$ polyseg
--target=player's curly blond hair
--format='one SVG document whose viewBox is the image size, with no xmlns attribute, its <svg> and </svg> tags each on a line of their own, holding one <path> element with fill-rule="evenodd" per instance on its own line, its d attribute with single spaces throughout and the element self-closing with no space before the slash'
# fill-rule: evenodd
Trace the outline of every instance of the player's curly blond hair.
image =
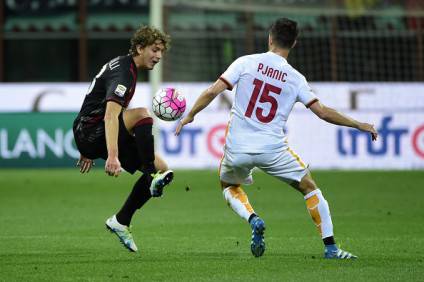
<svg viewBox="0 0 424 282">
<path fill-rule="evenodd" d="M 171 40 L 169 35 L 153 27 L 147 26 L 142 26 L 136 30 L 131 39 L 131 44 L 129 52 L 132 56 L 137 56 L 137 45 L 139 45 L 143 48 L 150 45 L 154 44 L 159 39 L 164 45 L 166 52 L 170 48 L 170 44 Z"/>
</svg>

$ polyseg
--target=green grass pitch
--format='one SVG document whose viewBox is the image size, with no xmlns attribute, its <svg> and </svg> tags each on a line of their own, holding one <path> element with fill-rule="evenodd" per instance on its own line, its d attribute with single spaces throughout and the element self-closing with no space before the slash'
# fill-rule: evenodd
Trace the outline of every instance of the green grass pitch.
<svg viewBox="0 0 424 282">
<path fill-rule="evenodd" d="M 424 281 L 424 171 L 354 172 L 314 172 L 313 176 L 330 204 L 337 243 L 360 257 L 357 261 L 330 261 L 322 259 L 323 251 L 321 240 L 307 212 L 304 201 L 300 194 L 288 186 L 262 173 L 255 173 L 255 185 L 244 187 L 255 209 L 264 219 L 267 225 L 266 236 L 267 250 L 262 258 L 254 258 L 250 253 L 250 227 L 227 207 L 220 190 L 216 171 L 177 171 L 174 183 L 168 188 L 164 197 L 152 200 L 133 218 L 133 233 L 140 253 L 129 253 L 119 243 L 115 236 L 105 230 L 104 221 L 120 207 L 137 177 L 126 174 L 111 179 L 101 170 L 95 170 L 86 175 L 80 175 L 76 169 L 24 170 L 0 170 L 0 281 L 239 281 Z"/>
</svg>

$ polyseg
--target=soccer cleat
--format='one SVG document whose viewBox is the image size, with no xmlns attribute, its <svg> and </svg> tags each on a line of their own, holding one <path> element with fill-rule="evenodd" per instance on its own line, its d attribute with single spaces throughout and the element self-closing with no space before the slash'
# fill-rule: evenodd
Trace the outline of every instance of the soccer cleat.
<svg viewBox="0 0 424 282">
<path fill-rule="evenodd" d="M 156 174 L 152 175 L 153 177 L 150 187 L 151 196 L 154 197 L 158 197 L 162 196 L 163 192 L 163 188 L 170 183 L 173 179 L 173 172 L 172 170 L 168 170 L 164 172 L 157 172 Z"/>
<path fill-rule="evenodd" d="M 324 258 L 329 259 L 357 259 L 358 257 L 346 251 L 339 249 L 337 246 L 333 245 L 333 246 L 325 248 Z"/>
<path fill-rule="evenodd" d="M 265 250 L 265 243 L 264 238 L 265 224 L 263 220 L 260 217 L 256 216 L 256 217 L 252 219 L 250 223 L 252 230 L 251 250 L 252 254 L 256 257 L 258 257 L 262 256 Z"/>
<path fill-rule="evenodd" d="M 115 233 L 121 242 L 129 251 L 133 252 L 137 252 L 138 250 L 137 246 L 136 246 L 131 233 L 130 229 L 131 228 L 121 224 L 117 221 L 115 214 L 113 216 L 107 219 L 106 222 L 106 227 L 110 232 Z"/>
</svg>

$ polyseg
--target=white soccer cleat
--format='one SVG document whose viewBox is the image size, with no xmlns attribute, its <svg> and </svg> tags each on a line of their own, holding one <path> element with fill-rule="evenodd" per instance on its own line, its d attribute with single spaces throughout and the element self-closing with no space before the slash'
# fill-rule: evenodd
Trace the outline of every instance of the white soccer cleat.
<svg viewBox="0 0 424 282">
<path fill-rule="evenodd" d="M 173 172 L 172 170 L 168 170 L 164 172 L 157 172 L 156 174 L 152 175 L 153 177 L 150 187 L 151 196 L 154 197 L 158 197 L 162 196 L 163 192 L 163 188 L 170 183 L 173 179 Z"/>
<path fill-rule="evenodd" d="M 324 254 L 324 258 L 329 259 L 345 259 L 343 260 L 350 259 L 355 259 L 359 258 L 351 253 L 338 248 L 334 250 L 330 250 L 326 249 Z"/>
<path fill-rule="evenodd" d="M 116 218 L 116 215 L 113 215 L 113 216 L 107 219 L 106 222 L 106 228 L 111 231 L 109 232 L 115 233 L 121 242 L 129 251 L 133 252 L 137 252 L 138 250 L 137 246 L 136 246 L 131 233 L 130 228 L 130 227 L 123 225 L 118 222 Z"/>
</svg>

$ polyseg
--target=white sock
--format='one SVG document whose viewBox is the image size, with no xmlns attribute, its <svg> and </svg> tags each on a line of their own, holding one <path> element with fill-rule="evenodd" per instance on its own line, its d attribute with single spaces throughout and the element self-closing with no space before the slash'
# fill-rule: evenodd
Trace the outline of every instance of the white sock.
<svg viewBox="0 0 424 282">
<path fill-rule="evenodd" d="M 320 233 L 322 238 L 333 236 L 333 226 L 330 212 L 328 203 L 323 196 L 321 190 L 317 189 L 304 196 L 304 198 L 306 201 L 307 208 L 312 218 Z"/>
<path fill-rule="evenodd" d="M 228 204 L 233 210 L 235 212 L 241 217 L 248 221 L 249 217 L 254 213 L 254 211 L 248 200 L 247 196 L 241 187 L 229 186 L 223 190 L 223 195 Z"/>
</svg>

